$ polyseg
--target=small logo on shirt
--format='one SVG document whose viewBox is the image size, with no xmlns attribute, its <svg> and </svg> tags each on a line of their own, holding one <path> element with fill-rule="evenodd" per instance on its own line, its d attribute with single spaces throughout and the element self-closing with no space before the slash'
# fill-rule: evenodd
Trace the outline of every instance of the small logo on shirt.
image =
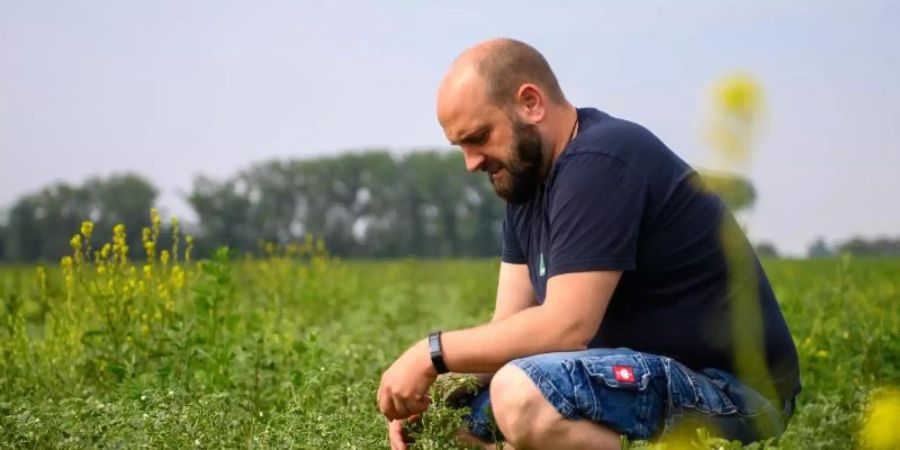
<svg viewBox="0 0 900 450">
<path fill-rule="evenodd" d="M 617 365 L 613 367 L 613 371 L 615 375 L 615 379 L 622 382 L 635 383 L 635 378 L 632 367 L 627 366 Z"/>
<path fill-rule="evenodd" d="M 543 253 L 540 254 L 539 265 L 539 276 L 543 277 L 546 273 L 546 268 Z"/>
</svg>

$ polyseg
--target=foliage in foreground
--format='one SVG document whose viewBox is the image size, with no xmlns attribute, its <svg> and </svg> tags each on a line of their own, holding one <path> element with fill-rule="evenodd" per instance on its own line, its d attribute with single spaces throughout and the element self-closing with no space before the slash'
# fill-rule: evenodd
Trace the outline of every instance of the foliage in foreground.
<svg viewBox="0 0 900 450">
<path fill-rule="evenodd" d="M 123 228 L 118 228 L 111 243 L 96 250 L 87 245 L 93 228 L 87 223 L 72 243 L 76 252 L 58 267 L 14 267 L 0 271 L 0 446 L 18 448 L 52 447 L 69 448 L 102 447 L 184 448 L 199 447 L 387 448 L 384 419 L 378 415 L 374 395 L 381 372 L 411 343 L 435 328 L 450 329 L 486 322 L 493 307 L 497 262 L 477 261 L 346 263 L 330 257 L 321 242 L 313 239 L 285 247 L 266 246 L 268 258 L 248 259 L 220 250 L 209 261 L 193 262 L 174 229 L 165 230 L 155 214 L 151 226 L 141 234 L 146 262 L 131 263 Z M 749 448 L 889 448 L 898 408 L 895 387 L 900 385 L 900 320 L 898 312 L 900 260 L 769 261 L 766 265 L 800 351 L 804 388 L 797 412 L 783 438 Z M 437 404 L 424 415 L 417 436 L 417 449 L 455 448 L 452 434 L 463 412 Z M 660 443 L 625 443 L 628 448 L 740 448 L 692 430 Z M 157 248 L 164 233 L 171 248 Z"/>
</svg>

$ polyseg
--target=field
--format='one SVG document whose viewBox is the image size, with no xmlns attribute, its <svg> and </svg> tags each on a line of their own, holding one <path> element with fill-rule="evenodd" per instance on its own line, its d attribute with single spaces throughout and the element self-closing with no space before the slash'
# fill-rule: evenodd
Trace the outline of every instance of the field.
<svg viewBox="0 0 900 450">
<path fill-rule="evenodd" d="M 199 264 L 185 254 L 190 242 L 159 250 L 159 222 L 144 235 L 149 263 L 128 261 L 122 238 L 100 249 L 89 249 L 90 226 L 82 238 L 72 239 L 76 255 L 52 266 L 5 267 L 0 273 L 0 447 L 21 448 L 235 448 L 258 447 L 328 449 L 388 448 L 384 423 L 374 403 L 380 373 L 412 342 L 431 330 L 471 326 L 490 319 L 498 264 L 495 260 L 363 262 L 342 261 L 329 257 L 323 243 L 311 239 L 288 247 L 263 246 L 270 256 L 254 259 L 221 252 Z M 900 419 L 900 313 L 900 260 L 853 260 L 847 258 L 807 261 L 773 260 L 764 262 L 800 351 L 803 388 L 798 411 L 781 440 L 767 443 L 766 448 L 887 448 L 898 443 L 892 435 Z M 417 448 L 454 448 L 449 436 L 461 412 L 437 405 L 426 416 Z M 724 445 L 696 434 L 700 446 Z"/>
</svg>

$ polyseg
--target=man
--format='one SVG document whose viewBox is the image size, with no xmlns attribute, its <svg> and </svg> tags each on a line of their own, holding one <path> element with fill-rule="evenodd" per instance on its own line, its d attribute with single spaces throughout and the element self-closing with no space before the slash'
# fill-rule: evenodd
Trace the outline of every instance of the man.
<svg viewBox="0 0 900 450">
<path fill-rule="evenodd" d="M 622 434 L 634 439 L 652 439 L 681 426 L 704 426 L 719 435 L 748 442 L 782 433 L 800 387 L 796 350 L 769 283 L 746 238 L 718 197 L 703 189 L 695 172 L 648 130 L 594 109 L 577 109 L 567 102 L 546 60 L 526 43 L 498 38 L 468 49 L 452 65 L 438 90 L 437 117 L 451 143 L 461 146 L 468 171 L 486 171 L 497 194 L 508 202 L 503 231 L 504 241 L 494 316 L 490 324 L 433 335 L 411 346 L 382 376 L 377 402 L 387 419 L 393 448 L 405 448 L 400 435 L 401 421 L 428 408 L 427 390 L 441 372 L 476 373 L 486 387 L 473 401 L 468 430 L 480 443 L 503 437 L 515 449 L 618 449 Z M 489 432 L 488 404 L 502 436 Z"/>
</svg>

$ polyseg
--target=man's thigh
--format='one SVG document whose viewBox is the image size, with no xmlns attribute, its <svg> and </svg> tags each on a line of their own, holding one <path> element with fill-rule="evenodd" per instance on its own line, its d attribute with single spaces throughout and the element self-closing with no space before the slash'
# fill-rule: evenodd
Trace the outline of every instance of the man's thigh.
<svg viewBox="0 0 900 450">
<path fill-rule="evenodd" d="M 650 439 L 682 426 L 703 426 L 716 435 L 748 442 L 780 434 L 783 429 L 782 417 L 769 401 L 725 372 L 714 369 L 695 371 L 668 357 L 638 352 L 625 348 L 539 354 L 515 360 L 510 363 L 520 368 L 530 377 L 547 401 L 565 417 L 574 420 L 585 419 L 600 423 L 632 439 Z M 493 424 L 489 408 L 489 389 L 477 393 L 471 403 L 472 413 L 467 417 L 472 433 L 485 440 L 502 439 Z"/>
</svg>

